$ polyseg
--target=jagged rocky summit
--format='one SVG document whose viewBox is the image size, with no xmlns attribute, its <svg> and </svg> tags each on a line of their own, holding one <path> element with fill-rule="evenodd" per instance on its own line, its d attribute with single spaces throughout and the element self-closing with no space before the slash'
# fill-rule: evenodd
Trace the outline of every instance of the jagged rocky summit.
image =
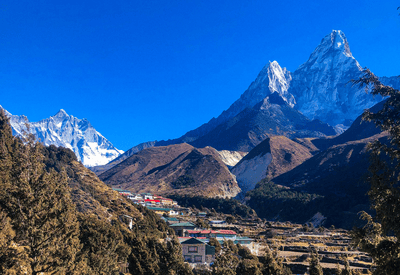
<svg viewBox="0 0 400 275">
<path fill-rule="evenodd" d="M 352 54 L 345 34 L 339 30 L 334 30 L 324 38 L 312 53 L 307 61 L 292 73 L 279 65 L 277 61 L 269 62 L 261 71 L 255 80 L 236 102 L 231 105 L 229 109 L 223 112 L 216 120 L 224 121 L 234 116 L 246 108 L 253 106 L 266 97 L 275 92 L 279 94 L 289 105 L 302 113 L 311 120 L 318 119 L 333 126 L 340 125 L 348 126 L 366 109 L 371 107 L 383 99 L 378 96 L 374 97 L 366 93 L 363 88 L 352 86 L 350 80 L 357 79 L 362 75 L 362 68 Z M 383 78 L 382 80 L 396 86 L 400 82 L 393 78 Z"/>
<path fill-rule="evenodd" d="M 312 53 L 307 61 L 292 73 L 279 65 L 277 61 L 268 62 L 248 88 L 228 109 L 222 112 L 220 116 L 212 119 L 207 123 L 183 136 L 182 138 L 190 137 L 189 142 L 205 134 L 226 121 L 234 117 L 247 108 L 251 108 L 268 96 L 276 92 L 284 99 L 287 104 L 299 111 L 312 120 L 317 119 L 334 126 L 345 129 L 366 109 L 371 107 L 383 99 L 378 96 L 374 97 L 366 92 L 361 88 L 353 86 L 349 82 L 353 79 L 358 79 L 362 73 L 362 68 L 352 54 L 345 34 L 339 30 L 334 30 L 324 38 Z M 382 78 L 383 82 L 392 84 L 396 86 L 400 85 L 399 80 L 391 77 L 389 78 Z"/>
<path fill-rule="evenodd" d="M 106 164 L 114 159 L 124 152 L 119 150 L 93 127 L 87 119 L 80 119 L 68 114 L 62 109 L 55 115 L 37 122 L 31 122 L 24 116 L 13 115 L 5 110 L 6 114 L 10 117 L 10 121 L 14 135 L 22 135 L 27 130 L 25 123 L 29 124 L 29 132 L 35 135 L 43 144 L 47 146 L 51 145 L 60 146 L 70 149 L 75 153 L 79 161 L 88 167 Z"/>
<path fill-rule="evenodd" d="M 294 96 L 296 102 L 294 107 L 311 119 L 318 119 L 334 126 L 338 124 L 349 124 L 366 109 L 381 101 L 382 97 L 375 97 L 366 93 L 363 88 L 353 87 L 349 82 L 353 79 L 358 79 L 362 73 L 362 68 L 350 51 L 350 46 L 344 33 L 339 30 L 335 30 L 330 34 L 325 36 L 306 62 L 299 67 L 292 75 L 292 80 L 288 92 Z"/>
</svg>

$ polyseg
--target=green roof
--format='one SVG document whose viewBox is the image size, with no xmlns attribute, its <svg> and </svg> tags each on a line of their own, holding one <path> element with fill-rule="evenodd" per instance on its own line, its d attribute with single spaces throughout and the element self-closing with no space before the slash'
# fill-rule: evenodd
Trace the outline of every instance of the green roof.
<svg viewBox="0 0 400 275">
<path fill-rule="evenodd" d="M 244 240 L 255 241 L 253 239 L 246 237 L 237 236 L 236 239 L 237 240 Z"/>
<path fill-rule="evenodd" d="M 168 208 L 153 207 L 146 207 L 150 210 L 157 211 L 164 211 L 168 212 L 172 209 Z"/>
<path fill-rule="evenodd" d="M 112 188 L 112 190 L 119 192 L 127 192 L 131 193 L 131 191 L 126 190 L 118 188 Z"/>
<path fill-rule="evenodd" d="M 169 221 L 179 221 L 177 218 L 173 217 L 167 217 L 166 219 Z"/>
<path fill-rule="evenodd" d="M 171 227 L 190 227 L 188 226 L 192 227 L 195 227 L 195 225 L 189 222 L 186 222 L 182 223 L 177 223 L 169 225 Z"/>
</svg>

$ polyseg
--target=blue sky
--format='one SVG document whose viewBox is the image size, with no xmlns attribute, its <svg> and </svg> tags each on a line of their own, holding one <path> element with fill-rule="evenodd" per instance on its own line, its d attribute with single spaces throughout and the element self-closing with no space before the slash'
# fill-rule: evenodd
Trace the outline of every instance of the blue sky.
<svg viewBox="0 0 400 275">
<path fill-rule="evenodd" d="M 0 1 L 0 105 L 15 115 L 25 114 L 33 122 L 53 115 L 62 107 L 68 114 L 81 118 L 87 118 L 93 126 L 118 148 L 124 150 L 145 141 L 175 138 L 199 126 L 229 107 L 246 89 L 268 61 L 277 60 L 280 65 L 292 71 L 305 62 L 323 37 L 335 29 L 342 30 L 346 34 L 352 53 L 362 66 L 367 66 L 379 76 L 400 75 L 400 30 L 399 1 L 343 0 L 299 1 L 208 1 L 184 0 L 77 1 L 31 1 L 20 0 L 16 1 Z"/>
</svg>

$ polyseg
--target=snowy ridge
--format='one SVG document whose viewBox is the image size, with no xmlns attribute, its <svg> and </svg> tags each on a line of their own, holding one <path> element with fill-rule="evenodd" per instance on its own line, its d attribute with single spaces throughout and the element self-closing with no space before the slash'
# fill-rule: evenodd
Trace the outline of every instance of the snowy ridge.
<svg viewBox="0 0 400 275">
<path fill-rule="evenodd" d="M 247 90 L 243 93 L 239 99 L 235 101 L 232 105 L 217 118 L 218 124 L 222 123 L 235 116 L 245 109 L 252 107 L 274 92 L 277 92 L 289 105 L 293 107 L 295 101 L 293 96 L 288 91 L 290 83 L 292 78 L 290 72 L 285 68 L 281 68 L 276 60 L 265 65 L 256 78 L 251 84 Z"/>
<path fill-rule="evenodd" d="M 62 108 L 57 114 L 46 119 L 36 122 L 31 122 L 24 116 L 13 115 L 6 111 L 6 114 L 9 116 L 14 135 L 21 135 L 27 130 L 25 124 L 28 123 L 30 128 L 29 132 L 35 135 L 43 144 L 47 146 L 51 145 L 60 146 L 70 149 L 75 153 L 78 159 L 86 166 L 91 166 L 104 165 L 117 157 L 124 152 L 116 148 L 103 136 L 98 132 L 94 128 L 87 119 L 79 119 L 73 116 L 68 115 Z"/>
</svg>

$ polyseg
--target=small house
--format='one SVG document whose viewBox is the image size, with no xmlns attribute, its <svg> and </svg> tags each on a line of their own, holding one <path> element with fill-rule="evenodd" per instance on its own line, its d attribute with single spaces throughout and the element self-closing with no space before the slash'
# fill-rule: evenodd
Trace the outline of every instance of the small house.
<svg viewBox="0 0 400 275">
<path fill-rule="evenodd" d="M 211 263 L 215 260 L 215 247 L 207 245 L 206 243 L 195 238 L 191 238 L 187 240 L 186 240 L 181 243 L 183 256 L 185 261 L 189 263 L 196 263 L 194 264 L 206 263 L 210 264 Z"/>
</svg>

